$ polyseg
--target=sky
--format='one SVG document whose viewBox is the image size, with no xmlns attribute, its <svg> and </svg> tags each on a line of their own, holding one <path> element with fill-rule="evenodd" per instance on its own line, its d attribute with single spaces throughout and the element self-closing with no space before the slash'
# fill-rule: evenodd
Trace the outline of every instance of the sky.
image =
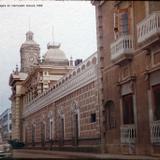
<svg viewBox="0 0 160 160">
<path fill-rule="evenodd" d="M 25 40 L 25 36 L 26 32 L 30 29 L 34 34 L 34 40 L 40 45 L 41 51 L 41 56 L 44 55 L 47 50 L 47 43 L 53 40 L 57 42 L 61 43 L 61 49 L 65 52 L 67 57 L 70 58 L 71 55 L 75 61 L 76 57 L 77 58 L 85 59 L 95 52 L 97 48 L 96 45 L 96 30 L 95 13 L 95 9 L 89 1 L 65 1 L 43 0 L 0 0 L 0 21 L 1 19 L 0 28 L 0 92 L 0 113 L 11 106 L 9 98 L 11 94 L 11 89 L 8 84 L 9 80 L 10 73 L 15 69 L 16 64 L 20 65 L 20 54 L 19 50 L 21 45 Z M 32 7 L 27 7 L 27 5 L 32 5 Z M 37 6 L 39 4 L 42 6 Z"/>
</svg>

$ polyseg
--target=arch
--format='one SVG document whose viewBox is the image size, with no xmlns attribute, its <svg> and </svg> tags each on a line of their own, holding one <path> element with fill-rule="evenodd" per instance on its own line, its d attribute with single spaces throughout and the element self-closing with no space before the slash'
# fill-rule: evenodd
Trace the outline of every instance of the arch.
<svg viewBox="0 0 160 160">
<path fill-rule="evenodd" d="M 95 58 L 94 56 L 92 59 L 92 64 L 96 64 L 97 60 L 96 56 Z"/>
<path fill-rule="evenodd" d="M 51 118 L 53 114 L 53 112 L 51 111 L 49 111 L 48 116 L 48 118 Z"/>
<path fill-rule="evenodd" d="M 82 65 L 81 69 L 84 70 L 85 69 L 85 65 Z"/>
<path fill-rule="evenodd" d="M 74 71 L 73 74 L 73 76 L 76 75 L 76 71 Z"/>
<path fill-rule="evenodd" d="M 73 101 L 71 108 L 71 117 L 72 131 L 72 138 L 73 142 L 72 140 L 73 145 L 77 146 L 78 144 L 80 133 L 80 113 L 79 106 L 77 101 Z"/>
<path fill-rule="evenodd" d="M 71 109 L 71 111 L 74 112 L 76 112 L 79 108 L 78 102 L 75 100 L 72 102 Z"/>
<path fill-rule="evenodd" d="M 41 121 L 41 145 L 44 146 L 45 146 L 46 136 L 46 123 L 43 119 L 43 121 Z"/>
<path fill-rule="evenodd" d="M 91 63 L 89 60 L 87 63 L 87 67 L 89 67 Z"/>
</svg>

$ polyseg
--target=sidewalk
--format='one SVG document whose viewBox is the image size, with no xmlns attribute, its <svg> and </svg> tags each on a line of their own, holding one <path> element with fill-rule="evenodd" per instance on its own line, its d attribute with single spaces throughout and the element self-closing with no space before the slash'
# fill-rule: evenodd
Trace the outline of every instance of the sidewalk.
<svg viewBox="0 0 160 160">
<path fill-rule="evenodd" d="M 14 152 L 21 153 L 28 153 L 38 155 L 39 153 L 45 155 L 49 156 L 48 155 L 52 157 L 52 154 L 54 159 L 54 156 L 61 156 L 67 158 L 77 158 L 77 159 L 79 158 L 84 159 L 82 158 L 97 159 L 102 159 L 123 160 L 159 160 L 160 158 L 156 157 L 147 156 L 137 155 L 120 155 L 104 154 L 99 154 L 89 153 L 75 152 L 71 152 L 57 151 L 41 150 L 22 149 L 18 150 L 14 150 Z"/>
</svg>

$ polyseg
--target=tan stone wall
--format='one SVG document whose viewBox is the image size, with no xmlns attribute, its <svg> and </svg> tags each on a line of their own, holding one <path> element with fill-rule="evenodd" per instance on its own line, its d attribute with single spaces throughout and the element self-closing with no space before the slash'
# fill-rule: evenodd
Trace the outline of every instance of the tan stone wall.
<svg viewBox="0 0 160 160">
<path fill-rule="evenodd" d="M 50 145 L 48 144 L 50 137 L 49 119 L 53 119 L 53 126 L 52 135 L 55 145 L 59 145 L 60 143 L 60 138 L 61 138 L 59 117 L 62 116 L 59 114 L 62 114 L 64 118 L 64 146 L 65 144 L 72 145 L 73 143 L 73 129 L 72 112 L 74 109 L 74 107 L 78 107 L 79 113 L 79 138 L 78 136 L 79 145 L 98 145 L 100 142 L 100 136 L 99 113 L 98 96 L 97 85 L 95 81 L 91 83 L 90 83 L 82 88 L 79 89 L 64 97 L 62 97 L 57 101 L 50 105 L 45 107 L 39 111 L 31 115 L 26 118 L 23 126 L 24 128 L 28 128 L 24 140 L 27 139 L 27 143 L 30 144 L 32 143 L 32 125 L 35 124 L 36 128 L 36 134 L 35 138 L 36 146 L 41 146 L 41 122 L 45 122 L 46 126 L 46 133 L 45 146 L 46 146 Z M 91 122 L 91 115 L 92 113 L 96 113 L 96 122 L 92 123 Z M 25 129 L 23 129 L 24 133 Z"/>
<path fill-rule="evenodd" d="M 131 11 L 131 30 L 130 32 L 134 38 L 134 46 L 135 52 L 133 53 L 133 57 L 131 61 L 120 65 L 115 65 L 111 60 L 111 51 L 110 49 L 111 45 L 114 41 L 113 20 L 114 7 L 115 1 L 107 1 L 100 5 L 96 5 L 97 32 L 98 50 L 101 69 L 102 75 L 103 101 L 104 106 L 107 101 L 112 100 L 115 106 L 116 127 L 110 130 L 105 129 L 105 123 L 100 124 L 104 133 L 104 140 L 102 136 L 102 138 L 104 141 L 105 152 L 112 153 L 151 154 L 154 152 L 152 146 L 150 136 L 150 119 L 149 114 L 150 110 L 149 105 L 148 91 L 150 90 L 148 87 L 149 81 L 149 77 L 148 80 L 146 74 L 146 69 L 149 65 L 150 70 L 153 70 L 154 66 L 157 70 L 159 68 L 152 64 L 151 60 L 153 56 L 152 51 L 152 46 L 150 49 L 149 54 L 146 54 L 146 51 L 139 46 L 137 42 L 137 23 L 141 22 L 145 18 L 146 14 L 146 2 L 142 1 L 137 1 L 131 2 L 124 1 L 120 2 L 119 7 L 127 6 L 128 4 Z M 131 81 L 127 79 L 132 79 L 134 76 L 135 80 L 131 80 L 132 84 L 132 92 L 134 96 L 134 111 L 136 130 L 137 135 L 135 144 L 131 145 L 128 144 L 124 146 L 121 142 L 121 133 L 120 128 L 123 124 L 122 110 L 122 106 L 121 87 L 126 83 Z M 150 7 L 150 9 L 160 10 L 155 1 Z M 159 58 L 156 58 L 155 61 L 156 65 L 160 63 Z M 105 122 L 106 117 L 104 115 L 103 120 Z M 159 44 L 155 43 L 153 48 Z M 154 151 L 157 153 L 157 146 Z M 155 56 L 159 57 L 158 56 L 159 51 Z M 149 99 L 152 99 L 151 95 Z"/>
</svg>

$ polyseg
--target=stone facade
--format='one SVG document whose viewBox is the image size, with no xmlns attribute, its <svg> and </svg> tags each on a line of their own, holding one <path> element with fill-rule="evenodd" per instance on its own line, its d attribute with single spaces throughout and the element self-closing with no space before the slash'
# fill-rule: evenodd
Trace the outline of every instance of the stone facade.
<svg viewBox="0 0 160 160">
<path fill-rule="evenodd" d="M 126 154 L 152 154 L 154 155 L 159 153 L 160 149 L 160 72 L 160 49 L 159 45 L 160 39 L 159 40 L 160 20 L 160 3 L 157 1 L 91 1 L 93 5 L 95 5 L 96 10 L 97 30 L 98 58 L 100 65 L 101 73 L 100 71 L 101 83 L 101 103 L 103 104 L 102 111 L 101 131 L 102 141 L 102 148 L 104 152 L 119 154 L 119 153 Z"/>
<path fill-rule="evenodd" d="M 63 146 L 87 146 L 97 147 L 100 143 L 100 125 L 98 96 L 97 79 L 97 58 L 95 53 L 92 56 L 81 64 L 77 66 L 74 70 L 66 75 L 62 78 L 51 88 L 45 93 L 41 95 L 30 104 L 24 106 L 23 118 L 24 120 L 23 130 L 24 138 L 23 140 L 30 146 L 34 145 L 38 147 L 42 146 L 47 147 L 53 142 L 53 147 L 58 145 Z"/>
<path fill-rule="evenodd" d="M 33 54 L 32 50 L 27 49 L 34 45 L 28 42 L 26 47 L 23 43 L 23 51 L 21 48 L 21 59 L 25 60 L 27 61 L 21 61 L 21 69 L 19 72 L 18 68 L 11 74 L 9 83 L 12 88 L 11 102 L 12 102 L 12 115 L 13 130 L 12 139 L 18 139 L 24 142 L 27 147 L 32 147 L 47 148 L 60 146 L 67 147 L 81 148 L 83 150 L 90 150 L 99 151 L 100 147 L 100 121 L 99 90 L 99 85 L 97 73 L 98 69 L 97 53 L 95 53 L 83 62 L 73 67 L 73 60 L 68 61 L 63 51 L 59 49 L 61 44 L 49 43 L 47 47 L 47 51 L 43 57 L 43 59 L 37 59 L 37 63 L 32 64 L 28 62 Z M 25 58 L 22 56 L 26 55 L 30 55 Z M 26 37 L 26 41 L 28 41 L 28 37 Z M 33 44 L 37 47 L 37 44 Z M 38 51 L 36 54 L 39 55 Z"/>
</svg>

